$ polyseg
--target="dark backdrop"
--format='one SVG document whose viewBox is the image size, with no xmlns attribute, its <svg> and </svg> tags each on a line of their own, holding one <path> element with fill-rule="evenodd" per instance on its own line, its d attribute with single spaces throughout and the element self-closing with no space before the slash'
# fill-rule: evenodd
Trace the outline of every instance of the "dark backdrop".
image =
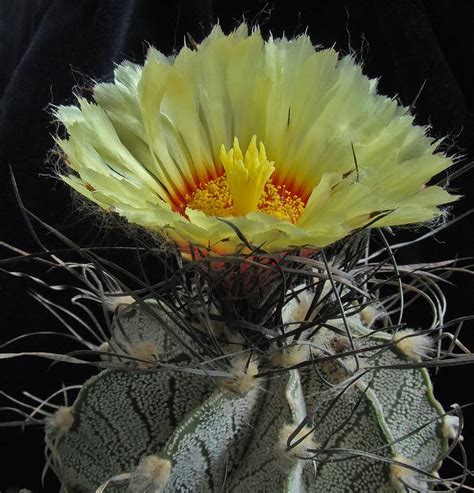
<svg viewBox="0 0 474 493">
<path fill-rule="evenodd" d="M 243 17 L 262 26 L 263 31 L 291 35 L 307 30 L 315 44 L 332 45 L 345 52 L 356 51 L 364 61 L 366 75 L 380 78 L 380 91 L 388 95 L 398 94 L 402 104 L 410 105 L 424 86 L 416 102 L 417 123 L 431 123 L 434 136 L 448 136 L 454 152 L 465 155 L 464 164 L 474 157 L 474 77 L 471 66 L 474 61 L 474 8 L 471 0 L 426 0 L 290 1 L 275 2 L 232 0 L 221 1 L 173 0 L 0 0 L 0 239 L 25 249 L 38 250 L 21 217 L 12 189 L 8 166 L 12 166 L 25 205 L 43 219 L 81 243 L 115 244 L 121 240 L 112 233 L 104 235 L 93 221 L 75 212 L 67 188 L 47 176 L 51 171 L 43 165 L 55 131 L 47 105 L 71 101 L 72 87 L 86 84 L 86 76 L 98 79 L 110 77 L 114 64 L 127 58 L 142 62 L 149 42 L 168 55 L 180 48 L 188 31 L 198 42 L 218 19 L 226 30 L 234 27 Z M 21 486 L 41 492 L 42 432 L 38 430 L 1 430 L 0 489 Z M 32 330 L 54 329 L 59 324 L 26 294 L 29 283 L 0 274 L 1 340 Z M 17 394 L 23 388 L 45 397 L 63 381 L 67 384 L 78 381 L 78 371 L 62 365 L 53 368 L 41 361 L 25 359 L 0 364 L 0 389 Z M 407 260 L 438 259 L 467 256 L 472 253 L 473 220 L 468 219 L 404 254 Z M 473 401 L 470 368 L 444 369 L 435 379 L 436 394 L 445 405 Z M 474 286 L 470 279 L 460 279 L 462 289 L 450 295 L 450 316 L 472 313 Z M 454 207 L 457 216 L 472 207 L 472 170 L 452 185 L 468 196 Z M 467 412 L 466 445 L 473 448 L 474 414 Z M 50 476 L 43 491 L 57 491 L 57 485 Z M 31 343 L 30 349 L 43 349 L 41 342 Z M 46 234 L 46 242 L 50 245 L 55 242 Z M 408 237 L 411 233 L 401 232 L 400 237 Z"/>
</svg>

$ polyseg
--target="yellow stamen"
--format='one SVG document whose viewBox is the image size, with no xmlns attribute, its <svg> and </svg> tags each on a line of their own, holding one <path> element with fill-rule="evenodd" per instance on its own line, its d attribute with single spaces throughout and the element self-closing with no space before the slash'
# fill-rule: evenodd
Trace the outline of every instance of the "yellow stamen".
<svg viewBox="0 0 474 493">
<path fill-rule="evenodd" d="M 196 210 L 200 210 L 209 216 L 227 217 L 232 216 L 241 216 L 254 211 L 259 211 L 290 222 L 295 224 L 305 208 L 305 203 L 300 197 L 289 190 L 285 184 L 276 185 L 270 177 L 274 170 L 273 162 L 268 161 L 263 143 L 260 143 L 260 149 L 257 153 L 256 138 L 254 135 L 244 157 L 240 148 L 237 137 L 234 141 L 234 147 L 227 153 L 223 146 L 221 150 L 221 158 L 226 174 L 202 184 L 191 194 L 185 197 L 187 207 Z"/>
<path fill-rule="evenodd" d="M 186 197 L 187 207 L 196 210 L 200 210 L 209 216 L 214 216 L 225 217 L 234 215 L 232 198 L 226 179 L 225 174 L 204 184 L 195 190 L 191 196 L 187 195 Z"/>
<path fill-rule="evenodd" d="M 232 198 L 225 175 L 210 181 L 200 187 L 190 196 L 185 197 L 189 208 L 203 211 L 206 215 L 211 216 L 225 217 L 237 215 L 234 209 Z M 292 223 L 296 222 L 306 206 L 301 198 L 287 190 L 285 185 L 277 186 L 273 184 L 270 178 L 266 184 L 257 206 L 257 211 L 261 211 L 278 218 L 287 220 Z"/>
<path fill-rule="evenodd" d="M 226 178 L 233 202 L 234 214 L 240 216 L 257 210 L 258 204 L 264 190 L 265 185 L 275 169 L 273 162 L 268 161 L 263 143 L 260 144 L 257 150 L 256 137 L 254 134 L 244 157 L 239 144 L 237 137 L 234 138 L 233 148 L 227 152 L 223 144 L 221 147 L 220 157 L 226 173 Z"/>
<path fill-rule="evenodd" d="M 269 179 L 265 186 L 265 187 L 258 204 L 257 210 L 264 212 L 280 219 L 285 219 L 295 224 L 305 208 L 305 204 L 299 196 L 289 191 L 285 185 L 274 185 L 271 179 Z"/>
</svg>

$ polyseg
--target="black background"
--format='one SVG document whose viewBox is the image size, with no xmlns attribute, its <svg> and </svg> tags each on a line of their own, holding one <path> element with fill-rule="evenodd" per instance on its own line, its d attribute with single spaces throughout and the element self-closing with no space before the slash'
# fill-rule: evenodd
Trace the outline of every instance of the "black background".
<svg viewBox="0 0 474 493">
<path fill-rule="evenodd" d="M 364 62 L 366 75 L 380 78 L 380 92 L 392 96 L 397 94 L 404 105 L 410 105 L 422 87 L 415 109 L 418 124 L 431 124 L 435 136 L 447 136 L 453 152 L 462 156 L 465 164 L 474 158 L 474 73 L 471 66 L 474 62 L 474 7 L 471 0 L 417 0 L 299 1 L 269 2 L 221 1 L 23 0 L 0 0 L 0 239 L 27 250 L 38 250 L 22 218 L 12 189 L 8 166 L 12 166 L 25 206 L 80 244 L 99 243 L 113 245 L 121 240 L 115 233 L 104 233 L 95 220 L 74 211 L 69 190 L 50 177 L 51 171 L 44 163 L 54 130 L 48 105 L 72 101 L 72 87 L 86 84 L 88 77 L 100 80 L 110 77 L 114 64 L 126 59 L 142 62 L 149 42 L 168 55 L 179 49 L 187 32 L 198 42 L 218 19 L 226 30 L 235 27 L 243 17 L 278 36 L 284 32 L 289 36 L 308 30 L 314 44 L 334 47 L 344 52 L 356 52 Z M 40 478 L 43 463 L 41 430 L 0 429 L 0 489 L 26 487 L 36 491 L 57 491 L 58 487 L 49 475 L 42 490 Z M 4 340 L 29 331 L 54 329 L 59 324 L 26 294 L 31 283 L 0 274 L 0 339 Z M 57 388 L 62 380 L 68 385 L 82 380 L 84 374 L 63 364 L 55 367 L 30 358 L 0 363 L 0 389 L 18 395 L 23 388 L 43 397 Z M 437 260 L 471 255 L 474 222 L 471 217 L 404 253 L 401 261 Z M 474 401 L 471 367 L 443 369 L 435 379 L 436 394 L 446 407 L 455 402 L 462 404 Z M 460 290 L 448 289 L 451 317 L 472 313 L 474 298 L 473 279 L 457 278 Z M 465 198 L 453 208 L 454 216 L 472 208 L 474 175 L 472 170 L 452 184 Z M 468 449 L 473 449 L 474 413 L 466 410 L 465 442 Z M 38 350 L 46 348 L 43 340 L 20 346 Z M 56 342 L 47 346 L 52 350 L 64 349 Z M 474 344 L 474 337 L 466 332 L 465 340 Z M 413 233 L 400 231 L 400 238 L 408 238 Z M 50 247 L 55 242 L 46 235 L 46 242 Z"/>
</svg>

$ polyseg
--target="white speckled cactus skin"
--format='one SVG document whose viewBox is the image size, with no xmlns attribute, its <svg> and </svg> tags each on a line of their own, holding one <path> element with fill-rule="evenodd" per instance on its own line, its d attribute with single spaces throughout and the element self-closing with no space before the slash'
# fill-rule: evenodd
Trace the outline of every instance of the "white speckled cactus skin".
<svg viewBox="0 0 474 493">
<path fill-rule="evenodd" d="M 191 373 L 178 363 L 174 369 L 161 369 L 157 361 L 180 361 L 181 347 L 136 304 L 116 312 L 110 348 L 134 359 L 127 360 L 128 370 L 106 370 L 86 382 L 72 407 L 66 410 L 73 417 L 66 431 L 50 427 L 48 439 L 54 446 L 55 469 L 66 492 L 122 491 L 139 492 L 349 492 L 358 493 L 412 491 L 427 491 L 449 442 L 441 432 L 445 412 L 433 396 L 430 380 L 425 369 L 381 369 L 365 372 L 366 360 L 384 367 L 405 361 L 408 355 L 395 348 L 380 350 L 390 336 L 370 334 L 358 315 L 349 318 L 356 347 L 365 349 L 361 357 L 323 358 L 317 348 L 333 354 L 343 350 L 344 338 L 323 327 L 306 344 L 312 348 L 304 353 L 314 357 L 314 365 L 289 370 L 285 368 L 265 376 L 265 370 L 272 368 L 272 358 L 264 354 L 246 354 L 242 372 L 233 371 L 237 386 L 229 385 L 229 378 Z M 284 313 L 288 320 L 299 310 L 301 301 L 295 300 Z M 285 349 L 277 348 L 272 352 L 300 350 L 303 344 Z M 145 305 L 159 312 L 157 303 L 150 299 Z M 230 367 L 236 369 L 237 357 L 229 355 Z M 258 378 L 253 378 L 257 367 L 262 370 Z"/>
</svg>

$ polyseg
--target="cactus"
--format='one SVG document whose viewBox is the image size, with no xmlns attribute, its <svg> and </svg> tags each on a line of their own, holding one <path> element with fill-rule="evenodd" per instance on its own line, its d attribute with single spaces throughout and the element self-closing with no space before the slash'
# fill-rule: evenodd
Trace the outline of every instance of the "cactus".
<svg viewBox="0 0 474 493">
<path fill-rule="evenodd" d="M 435 288 L 427 299 L 433 310 L 433 322 L 427 330 L 413 330 L 389 321 L 398 310 L 385 311 L 384 305 L 401 299 L 398 293 L 375 297 L 391 278 L 391 270 L 373 275 L 372 267 L 382 270 L 379 263 L 360 262 L 351 268 L 347 260 L 353 256 L 343 249 L 328 262 L 323 251 L 310 258 L 290 255 L 270 269 L 267 255 L 241 260 L 251 265 L 243 269 L 240 261 L 209 258 L 183 263 L 159 288 L 150 285 L 133 292 L 103 265 L 67 263 L 55 258 L 57 264 L 86 284 L 72 300 L 92 320 L 91 324 L 63 306 L 57 315 L 92 357 L 46 353 L 2 353 L 1 359 L 31 354 L 65 362 L 92 364 L 102 370 L 83 384 L 72 405 L 49 406 L 58 391 L 38 406 L 26 405 L 26 424 L 44 423 L 48 463 L 61 482 L 62 492 L 260 492 L 366 492 L 429 491 L 440 485 L 456 485 L 437 476 L 442 462 L 462 437 L 459 408 L 446 412 L 435 398 L 427 368 L 459 356 L 452 349 L 459 342 L 451 336 L 448 350 L 439 347 L 445 337 L 442 304 L 436 302 Z M 411 274 L 400 283 L 406 293 L 423 281 L 433 288 L 436 265 L 393 268 Z M 104 309 L 106 329 L 82 300 L 98 303 Z M 86 336 L 64 319 L 66 314 L 84 329 Z M 56 306 L 43 297 L 37 297 L 54 311 Z M 376 287 L 366 292 L 366 282 Z M 372 273 L 359 279 L 360 271 Z M 93 333 L 96 342 L 86 340 Z M 30 278 L 44 286 L 36 276 Z"/>
<path fill-rule="evenodd" d="M 44 423 L 48 462 L 61 482 L 63 492 L 335 492 L 416 492 L 463 485 L 437 476 L 442 462 L 461 438 L 460 408 L 445 412 L 434 396 L 427 368 L 473 361 L 472 355 L 457 339 L 465 317 L 453 336 L 445 330 L 445 299 L 438 285 L 450 271 L 468 272 L 471 267 L 446 262 L 399 267 L 394 253 L 410 243 L 390 245 L 380 228 L 424 222 L 444 215 L 441 206 L 459 199 L 439 185 L 430 185 L 433 176 L 455 164 L 427 134 L 427 129 L 415 126 L 410 111 L 376 92 L 376 81 L 367 79 L 352 57 L 314 48 L 309 37 L 273 39 L 243 24 L 227 36 L 217 25 L 204 41 L 169 58 L 150 47 L 144 67 L 126 61 L 116 68 L 113 81 L 91 87 L 91 100 L 78 97 L 77 106 L 58 106 L 53 113 L 67 134 L 56 138 L 60 159 L 57 176 L 114 220 L 128 221 L 141 272 L 135 275 L 89 248 L 81 248 L 28 212 L 24 214 L 64 241 L 85 263 L 63 261 L 52 251 L 27 257 L 50 267 L 58 267 L 82 282 L 71 302 L 87 319 L 39 294 L 34 297 L 57 315 L 82 350 L 71 354 L 0 353 L 0 359 L 31 355 L 100 368 L 100 372 L 82 385 L 73 404 L 50 404 L 60 391 L 34 407 L 11 397 L 27 424 Z M 426 301 L 433 318 L 424 330 L 406 328 L 402 311 L 417 298 Z M 163 263 L 165 278 L 157 283 L 142 264 L 144 259 Z M 71 283 L 50 286 L 33 274 L 29 278 L 43 289 L 65 290 Z M 99 303 L 101 319 L 89 303 Z"/>
<path fill-rule="evenodd" d="M 114 318 L 110 349 L 124 358 L 126 368 L 118 370 L 107 369 L 86 382 L 73 405 L 65 410 L 71 417 L 67 430 L 49 427 L 47 442 L 54 445 L 55 469 L 66 491 L 89 492 L 106 483 L 106 491 L 154 492 L 159 491 L 292 491 L 354 491 L 425 491 L 448 447 L 448 439 L 442 432 L 446 414 L 434 397 L 427 372 L 424 368 L 364 370 L 366 358 L 380 366 L 395 366 L 417 356 L 407 350 L 421 334 L 405 334 L 405 346 L 400 342 L 390 348 L 390 335 L 371 334 L 358 315 L 352 315 L 348 321 L 356 347 L 362 350 L 357 364 L 354 356 L 336 357 L 349 349 L 348 338 L 324 327 L 304 345 L 293 342 L 288 347 L 271 348 L 266 356 L 229 354 L 228 369 L 231 377 L 189 373 L 188 367 L 177 365 L 173 370 L 156 368 L 160 361 L 179 361 L 184 351 L 153 316 L 162 320 L 167 317 L 155 299 L 117 310 Z M 284 313 L 285 323 L 303 322 L 292 319 L 312 297 L 299 296 L 289 302 Z M 315 363 L 298 369 L 287 369 L 280 365 L 306 360 L 300 356 L 312 355 Z M 253 378 L 262 368 L 281 370 L 259 378 Z M 153 359 L 146 357 L 144 348 L 152 349 Z"/>
</svg>

